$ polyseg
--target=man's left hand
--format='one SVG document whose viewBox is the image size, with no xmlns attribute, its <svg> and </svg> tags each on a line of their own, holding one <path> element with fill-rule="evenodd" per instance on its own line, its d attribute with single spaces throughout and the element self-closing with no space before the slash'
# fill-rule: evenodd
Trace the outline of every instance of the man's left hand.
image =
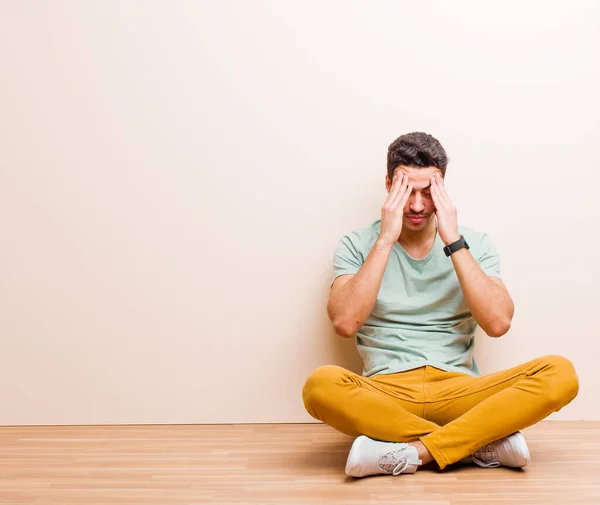
<svg viewBox="0 0 600 505">
<path fill-rule="evenodd" d="M 438 222 L 438 234 L 446 246 L 460 239 L 460 235 L 458 231 L 457 214 L 457 210 L 450 199 L 446 191 L 443 178 L 440 173 L 435 173 L 431 178 L 431 192 L 436 211 L 436 215 Z"/>
</svg>

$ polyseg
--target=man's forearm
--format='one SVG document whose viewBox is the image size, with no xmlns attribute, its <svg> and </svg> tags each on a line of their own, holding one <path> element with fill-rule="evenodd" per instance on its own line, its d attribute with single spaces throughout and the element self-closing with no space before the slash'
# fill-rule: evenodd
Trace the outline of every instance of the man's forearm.
<svg viewBox="0 0 600 505">
<path fill-rule="evenodd" d="M 457 274 L 464 297 L 475 319 L 479 325 L 489 336 L 498 337 L 506 333 L 509 329 L 514 312 L 514 304 L 506 288 L 492 280 L 480 267 L 468 249 L 461 249 L 450 256 Z"/>
<path fill-rule="evenodd" d="M 393 244 L 377 241 L 373 246 L 360 270 L 345 284 L 341 287 L 335 297 L 330 298 L 327 308 L 329 316 L 337 333 L 347 337 L 353 336 L 370 314 L 375 304 Z"/>
</svg>

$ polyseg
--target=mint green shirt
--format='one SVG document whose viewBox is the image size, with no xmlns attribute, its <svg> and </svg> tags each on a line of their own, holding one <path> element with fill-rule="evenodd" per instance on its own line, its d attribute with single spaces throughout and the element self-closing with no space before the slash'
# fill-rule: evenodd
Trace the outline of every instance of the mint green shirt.
<svg viewBox="0 0 600 505">
<path fill-rule="evenodd" d="M 447 371 L 458 371 L 476 376 L 480 375 L 473 353 L 475 343 L 474 334 L 477 325 L 465 301 L 451 258 L 445 256 L 443 250 L 444 244 L 436 232 L 436 238 L 432 249 L 424 259 L 416 259 L 410 256 L 397 241 L 392 248 L 375 305 L 370 315 L 356 334 L 356 345 L 364 365 L 362 375 L 368 377 L 405 371 L 427 365 Z M 336 247 L 334 255 L 334 279 L 343 274 L 356 274 L 362 266 L 379 235 L 381 223 L 378 219 L 367 227 L 353 231 L 343 236 Z M 487 275 L 500 278 L 500 260 L 496 248 L 488 235 L 459 225 L 459 233 L 464 236 L 470 248 L 470 252 Z"/>
</svg>

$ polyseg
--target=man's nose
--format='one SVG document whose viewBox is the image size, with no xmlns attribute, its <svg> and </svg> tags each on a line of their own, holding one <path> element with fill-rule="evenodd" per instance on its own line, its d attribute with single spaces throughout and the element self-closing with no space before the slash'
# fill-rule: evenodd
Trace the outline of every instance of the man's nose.
<svg viewBox="0 0 600 505">
<path fill-rule="evenodd" d="M 424 205 L 422 196 L 418 194 L 411 196 L 410 201 L 410 208 L 412 212 L 418 213 L 424 210 Z"/>
</svg>

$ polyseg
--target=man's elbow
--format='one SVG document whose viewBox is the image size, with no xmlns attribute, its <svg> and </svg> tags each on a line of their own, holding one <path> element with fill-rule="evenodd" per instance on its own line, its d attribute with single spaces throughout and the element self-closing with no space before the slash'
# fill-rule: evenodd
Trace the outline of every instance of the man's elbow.
<svg viewBox="0 0 600 505">
<path fill-rule="evenodd" d="M 336 319 L 332 321 L 333 327 L 336 334 L 345 338 L 350 338 L 354 336 L 357 330 L 357 326 L 348 321 Z"/>
<path fill-rule="evenodd" d="M 488 327 L 484 329 L 487 335 L 494 338 L 498 338 L 506 334 L 510 330 L 511 324 L 510 320 L 506 320 L 504 321 L 498 321 Z"/>
</svg>

